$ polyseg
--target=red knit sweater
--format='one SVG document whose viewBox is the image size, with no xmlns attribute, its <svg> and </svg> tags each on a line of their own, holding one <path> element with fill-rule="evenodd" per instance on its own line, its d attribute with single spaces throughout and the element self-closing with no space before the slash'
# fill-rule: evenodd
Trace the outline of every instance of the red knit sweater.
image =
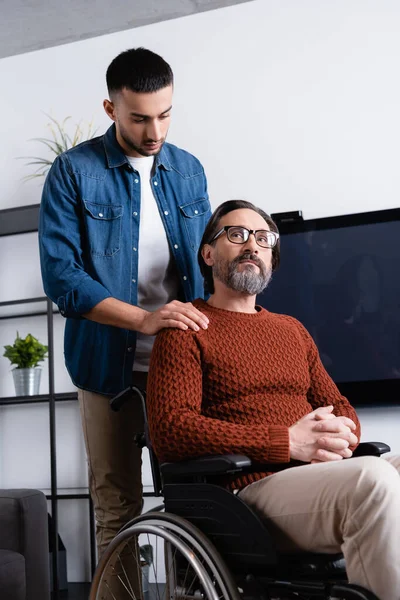
<svg viewBox="0 0 400 600">
<path fill-rule="evenodd" d="M 157 335 L 151 359 L 148 388 L 148 414 L 151 440 L 160 461 L 176 461 L 205 455 L 234 453 L 243 454 L 260 463 L 289 463 L 289 427 L 306 414 L 321 406 L 334 405 L 334 414 L 350 417 L 357 425 L 356 436 L 360 438 L 360 426 L 355 411 L 338 390 L 321 363 L 316 345 L 307 330 L 294 318 L 269 312 L 261 308 L 254 314 L 240 313 L 213 308 L 200 299 L 193 304 L 209 317 L 209 329 L 196 332 L 190 330 L 164 329 Z M 238 489 L 263 477 L 268 473 L 254 473 L 239 478 L 233 483 Z"/>
</svg>

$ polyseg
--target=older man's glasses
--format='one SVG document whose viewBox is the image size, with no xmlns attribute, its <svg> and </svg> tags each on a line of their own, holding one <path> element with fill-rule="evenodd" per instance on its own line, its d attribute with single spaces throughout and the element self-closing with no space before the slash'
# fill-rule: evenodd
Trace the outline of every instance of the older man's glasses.
<svg viewBox="0 0 400 600">
<path fill-rule="evenodd" d="M 279 238 L 279 233 L 267 230 L 250 230 L 244 227 L 238 226 L 226 226 L 216 233 L 216 234 L 212 239 L 210 243 L 214 241 L 225 232 L 229 241 L 236 244 L 243 244 L 247 242 L 251 234 L 254 234 L 256 243 L 261 247 L 271 249 L 275 247 Z"/>
</svg>

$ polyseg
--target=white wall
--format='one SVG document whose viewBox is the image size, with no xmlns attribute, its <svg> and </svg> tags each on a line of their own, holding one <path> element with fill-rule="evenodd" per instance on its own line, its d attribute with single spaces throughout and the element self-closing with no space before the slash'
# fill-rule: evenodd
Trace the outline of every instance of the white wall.
<svg viewBox="0 0 400 600">
<path fill-rule="evenodd" d="M 162 54 L 175 69 L 176 87 L 170 140 L 192 151 L 202 160 L 208 174 L 210 195 L 214 206 L 231 197 L 245 197 L 271 212 L 302 209 L 306 218 L 388 208 L 399 206 L 400 81 L 397 76 L 400 51 L 400 4 L 395 0 L 338 0 L 330 3 L 317 0 L 258 0 L 233 7 L 0 60 L 2 142 L 0 146 L 1 208 L 37 203 L 40 199 L 41 186 L 37 180 L 22 184 L 21 178 L 30 172 L 17 157 L 44 153 L 41 145 L 28 139 L 45 135 L 47 120 L 42 111 L 61 119 L 71 114 L 74 121 L 94 119 L 101 132 L 109 125 L 101 105 L 106 93 L 103 73 L 112 58 L 124 49 L 142 44 Z M 45 407 L 6 407 L 0 410 L 0 485 L 46 485 L 49 481 Z M 41 294 L 41 287 L 35 234 L 0 239 L 0 300 Z M 59 485 L 73 486 L 86 484 L 83 447 L 76 404 L 70 403 L 57 408 L 59 435 Z M 365 438 L 387 440 L 396 451 L 400 451 L 398 435 L 400 408 L 368 408 L 360 411 Z M 68 537 L 70 579 L 87 575 L 87 558 L 83 559 L 78 541 L 69 537 L 68 520 L 61 518 L 62 532 Z M 16 328 L 45 336 L 44 323 L 39 320 L 0 321 L 1 344 L 12 341 Z M 57 392 L 71 389 L 62 362 L 61 338 L 62 322 L 57 321 Z M 0 394 L 12 393 L 7 361 L 0 357 Z"/>
</svg>

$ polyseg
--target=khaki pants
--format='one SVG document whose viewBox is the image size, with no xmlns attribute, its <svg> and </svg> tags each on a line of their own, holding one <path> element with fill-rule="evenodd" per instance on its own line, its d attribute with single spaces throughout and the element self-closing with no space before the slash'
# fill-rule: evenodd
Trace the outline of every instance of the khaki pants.
<svg viewBox="0 0 400 600">
<path fill-rule="evenodd" d="M 380 600 L 400 600 L 400 455 L 386 458 L 363 457 L 335 462 L 295 467 L 275 474 L 248 486 L 239 493 L 240 497 L 255 510 L 264 521 L 275 538 L 280 551 L 291 552 L 299 550 L 322 553 L 334 553 L 342 551 L 345 557 L 348 577 L 351 583 L 358 584 L 375 593 Z"/>
<path fill-rule="evenodd" d="M 89 485 L 96 518 L 96 536 L 99 557 L 124 524 L 140 514 L 142 507 L 141 450 L 134 444 L 134 434 L 143 430 L 143 417 L 141 405 L 138 397 L 134 396 L 124 404 L 118 412 L 113 412 L 109 407 L 110 397 L 79 389 L 78 394 L 89 469 Z M 146 389 L 147 373 L 134 373 L 133 383 L 140 388 Z"/>
</svg>

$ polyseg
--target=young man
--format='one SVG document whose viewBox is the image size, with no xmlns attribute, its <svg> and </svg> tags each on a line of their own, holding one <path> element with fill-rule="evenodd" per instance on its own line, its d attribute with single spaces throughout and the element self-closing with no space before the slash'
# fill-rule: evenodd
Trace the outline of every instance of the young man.
<svg viewBox="0 0 400 600">
<path fill-rule="evenodd" d="M 48 175 L 43 192 L 39 230 L 41 265 L 45 292 L 55 302 L 67 320 L 65 331 L 65 353 L 66 365 L 74 383 L 79 389 L 79 399 L 89 465 L 90 487 L 96 513 L 98 550 L 100 555 L 122 525 L 140 513 L 142 502 L 141 473 L 141 453 L 132 440 L 134 432 L 141 429 L 138 402 L 127 402 L 119 413 L 111 413 L 109 399 L 132 384 L 145 387 L 153 336 L 164 327 L 199 330 L 207 327 L 208 318 L 190 302 L 202 293 L 202 280 L 196 258 L 196 251 L 210 214 L 206 179 L 202 165 L 194 156 L 166 142 L 172 108 L 173 76 L 170 66 L 159 56 L 144 48 L 126 50 L 113 60 L 107 70 L 108 99 L 104 100 L 104 109 L 114 123 L 104 135 L 78 145 L 56 159 Z"/>
<path fill-rule="evenodd" d="M 365 457 L 349 459 L 360 437 L 360 425 L 354 409 L 340 393 L 322 365 L 316 346 L 306 329 L 292 317 L 271 313 L 255 305 L 256 295 L 266 287 L 279 262 L 279 236 L 275 223 L 263 211 L 244 201 L 228 201 L 216 210 L 206 228 L 200 247 L 199 262 L 210 297 L 208 301 L 198 300 L 193 304 L 210 318 L 207 331 L 163 331 L 158 335 L 153 351 L 148 384 L 148 406 L 150 433 L 155 450 L 160 461 L 175 461 L 204 455 L 236 453 L 246 455 L 258 463 L 287 463 L 287 469 L 277 472 L 257 472 L 233 478 L 229 483 L 266 522 L 281 551 L 301 550 L 324 553 L 344 552 L 349 580 L 371 590 L 382 600 L 398 600 L 400 594 L 400 456 L 383 459 Z"/>
</svg>

